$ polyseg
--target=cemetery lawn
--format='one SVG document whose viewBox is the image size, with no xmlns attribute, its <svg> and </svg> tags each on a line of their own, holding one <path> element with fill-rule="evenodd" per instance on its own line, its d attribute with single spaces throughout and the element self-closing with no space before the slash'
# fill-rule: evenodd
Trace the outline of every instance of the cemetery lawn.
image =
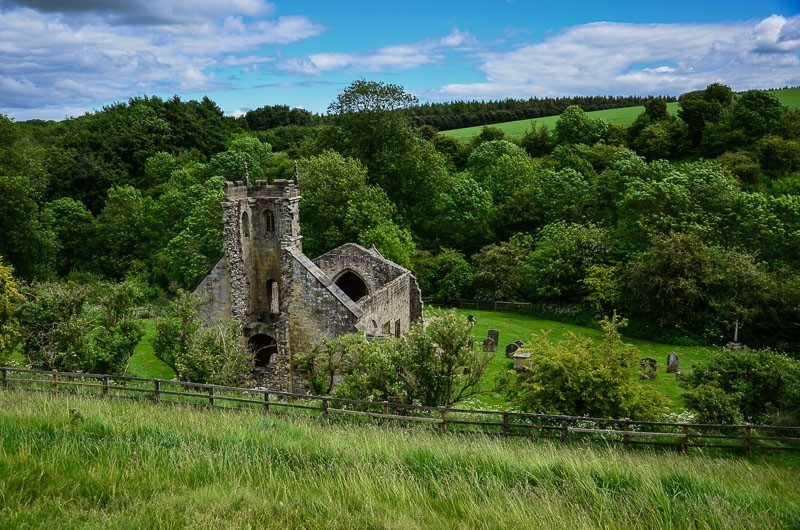
<svg viewBox="0 0 800 530">
<path fill-rule="evenodd" d="M 473 331 L 473 339 L 476 347 L 480 347 L 489 329 L 497 329 L 500 333 L 500 344 L 497 349 L 484 377 L 486 393 L 474 399 L 474 406 L 479 409 L 482 404 L 493 408 L 503 408 L 506 402 L 501 395 L 489 391 L 496 376 L 501 372 L 513 368 L 513 360 L 505 358 L 505 348 L 507 344 L 519 340 L 531 345 L 535 340 L 541 340 L 541 331 L 547 331 L 549 340 L 558 341 L 563 340 L 565 334 L 570 332 L 600 339 L 601 330 L 536 317 L 526 314 L 502 311 L 467 309 L 456 309 L 458 313 L 466 319 L 468 315 L 475 315 L 477 322 Z M 693 363 L 705 358 L 715 347 L 693 346 L 678 346 L 625 337 L 623 329 L 623 339 L 625 343 L 634 345 L 640 351 L 640 358 L 649 357 L 656 359 L 658 363 L 657 377 L 655 381 L 640 381 L 645 385 L 652 386 L 669 400 L 670 409 L 677 412 L 684 409 L 680 396 L 681 390 L 674 374 L 666 373 L 666 360 L 670 352 L 675 351 L 680 360 L 680 371 L 684 374 L 690 372 Z M 427 314 L 434 314 L 438 308 L 426 308 Z M 638 365 L 632 368 L 638 375 Z"/>
<path fill-rule="evenodd" d="M 132 401 L 28 392 L 0 391 L 0 519 L 4 528 L 421 528 L 800 528 L 800 457 L 792 454 L 769 454 L 744 457 L 697 452 L 630 450 L 594 445 L 562 445 L 518 439 L 441 435 L 430 429 L 400 429 L 254 412 L 195 409 Z"/>
</svg>

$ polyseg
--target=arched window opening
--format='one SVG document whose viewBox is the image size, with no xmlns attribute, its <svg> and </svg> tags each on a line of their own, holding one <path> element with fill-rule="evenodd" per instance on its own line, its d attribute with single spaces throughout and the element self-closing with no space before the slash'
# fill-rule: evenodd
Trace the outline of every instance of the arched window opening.
<svg viewBox="0 0 800 530">
<path fill-rule="evenodd" d="M 255 367 L 265 367 L 271 364 L 275 361 L 275 357 L 278 351 L 277 344 L 274 338 L 266 334 L 256 334 L 249 339 L 248 344 L 254 357 L 254 363 Z"/>
<path fill-rule="evenodd" d="M 368 288 L 362 279 L 357 275 L 351 271 L 347 271 L 336 280 L 336 285 L 345 292 L 345 294 L 354 301 L 356 301 L 368 295 Z"/>
<path fill-rule="evenodd" d="M 265 229 L 267 234 L 271 234 L 275 232 L 275 218 L 273 212 L 270 210 L 264 210 L 264 223 Z"/>
<path fill-rule="evenodd" d="M 266 285 L 267 293 L 267 304 L 269 308 L 269 312 L 275 314 L 280 312 L 279 286 L 277 281 L 273 280 L 269 280 Z"/>
<path fill-rule="evenodd" d="M 242 233 L 245 238 L 250 238 L 250 228 L 249 217 L 247 212 L 243 212 L 241 219 Z"/>
</svg>

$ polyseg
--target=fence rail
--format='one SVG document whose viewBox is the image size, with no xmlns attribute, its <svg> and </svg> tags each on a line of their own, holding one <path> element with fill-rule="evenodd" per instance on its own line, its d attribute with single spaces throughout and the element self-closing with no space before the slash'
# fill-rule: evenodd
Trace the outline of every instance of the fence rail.
<svg viewBox="0 0 800 530">
<path fill-rule="evenodd" d="M 695 448 L 715 448 L 739 451 L 749 455 L 756 451 L 800 451 L 800 426 L 738 425 L 655 422 L 497 411 L 429 407 L 385 402 L 363 401 L 325 396 L 315 396 L 257 388 L 244 388 L 167 380 L 69 372 L 31 370 L 11 367 L 0 367 L 2 390 L 38 391 L 87 395 L 103 398 L 123 398 L 224 409 L 257 409 L 270 414 L 292 413 L 319 416 L 329 419 L 340 418 L 353 422 L 378 422 L 382 424 L 423 428 L 434 428 L 443 433 L 477 434 L 557 440 L 563 442 L 597 442 L 621 445 L 626 448 L 636 446 L 658 446 L 675 448 L 683 452 Z"/>
</svg>

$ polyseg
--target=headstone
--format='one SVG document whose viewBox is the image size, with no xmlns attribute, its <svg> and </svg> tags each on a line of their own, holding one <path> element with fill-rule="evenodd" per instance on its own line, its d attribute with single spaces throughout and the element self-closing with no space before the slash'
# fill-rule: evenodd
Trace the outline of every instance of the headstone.
<svg viewBox="0 0 800 530">
<path fill-rule="evenodd" d="M 524 344 L 521 340 L 517 340 L 513 342 L 521 348 L 525 345 Z"/>
<path fill-rule="evenodd" d="M 470 314 L 471 315 L 468 315 L 467 319 L 469 323 L 473 323 L 473 324 L 477 322 L 476 318 L 475 316 Z"/>
<path fill-rule="evenodd" d="M 670 373 L 674 373 L 678 372 L 679 368 L 679 360 L 677 354 L 673 351 L 668 355 L 667 360 L 667 365 L 666 372 Z"/>
<path fill-rule="evenodd" d="M 676 371 L 675 373 L 675 377 L 676 381 L 681 381 L 683 380 L 682 375 L 680 371 Z"/>
<path fill-rule="evenodd" d="M 486 352 L 495 352 L 496 350 L 496 346 L 497 346 L 493 339 L 490 337 L 488 337 L 483 340 L 483 351 Z"/>
<path fill-rule="evenodd" d="M 650 358 L 642 358 L 640 362 L 640 379 L 645 380 L 656 380 L 657 360 Z"/>
<path fill-rule="evenodd" d="M 512 356 L 519 348 L 519 346 L 515 343 L 511 343 L 506 346 L 505 352 L 505 356 L 508 357 L 512 357 Z"/>
<path fill-rule="evenodd" d="M 527 365 L 529 358 L 530 360 L 531 354 L 529 353 L 513 353 L 512 357 L 514 361 L 514 371 L 523 371 L 527 369 Z"/>
<path fill-rule="evenodd" d="M 495 344 L 495 345 L 499 345 L 499 337 L 500 335 L 499 330 L 492 329 L 488 329 L 488 336 L 494 340 Z"/>
</svg>

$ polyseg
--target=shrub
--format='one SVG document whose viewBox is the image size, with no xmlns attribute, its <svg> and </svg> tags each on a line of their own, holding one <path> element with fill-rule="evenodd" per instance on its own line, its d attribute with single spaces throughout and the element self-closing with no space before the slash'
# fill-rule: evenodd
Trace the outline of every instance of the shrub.
<svg viewBox="0 0 800 530">
<path fill-rule="evenodd" d="M 623 343 L 618 330 L 628 322 L 615 315 L 611 318 L 602 320 L 601 324 L 604 334 L 602 339 L 598 342 L 584 336 L 567 333 L 564 342 L 551 342 L 544 331 L 538 339 L 534 337 L 527 371 L 506 382 L 508 397 L 511 403 L 528 412 L 600 417 L 627 417 L 644 420 L 657 419 L 665 403 L 663 398 L 654 390 L 640 384 L 635 378 L 635 373 L 630 369 L 636 362 L 638 356 L 635 347 Z"/>
<path fill-rule="evenodd" d="M 756 350 L 742 348 L 717 351 L 705 360 L 694 364 L 691 375 L 687 377 L 683 397 L 687 407 L 698 412 L 699 420 L 710 422 L 735 422 L 743 420 L 754 422 L 800 422 L 800 362 L 785 355 L 766 349 Z"/>
</svg>

